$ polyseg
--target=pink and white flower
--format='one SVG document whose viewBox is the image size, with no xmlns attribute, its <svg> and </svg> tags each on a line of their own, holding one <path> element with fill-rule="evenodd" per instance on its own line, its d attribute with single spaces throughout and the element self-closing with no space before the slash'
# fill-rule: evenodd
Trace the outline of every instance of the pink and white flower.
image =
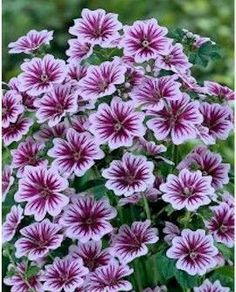
<svg viewBox="0 0 236 292">
<path fill-rule="evenodd" d="M 47 54 L 42 59 L 38 58 L 34 58 L 29 61 L 24 62 L 21 66 L 23 73 L 19 74 L 19 79 L 21 86 L 21 90 L 26 92 L 31 95 L 35 96 L 51 91 L 52 85 L 58 83 L 62 83 L 67 73 L 66 68 L 65 62 L 63 60 L 55 59 L 54 56 Z"/>
<path fill-rule="evenodd" d="M 11 241 L 14 236 L 19 225 L 24 216 L 23 215 L 23 210 L 20 205 L 13 205 L 10 211 L 6 216 L 6 219 L 4 223 L 3 224 L 2 228 L 3 242 Z"/>
<path fill-rule="evenodd" d="M 91 125 L 89 129 L 95 136 L 99 144 L 103 144 L 108 142 L 109 148 L 114 149 L 125 146 L 131 146 L 135 136 L 143 136 L 145 133 L 145 129 L 143 125 L 144 114 L 139 112 L 135 112 L 133 102 L 123 102 L 119 97 L 113 98 L 110 106 L 104 103 L 100 104 L 96 113 L 92 114 L 89 118 Z"/>
<path fill-rule="evenodd" d="M 207 90 L 207 92 L 209 95 L 216 96 L 222 99 L 227 101 L 234 100 L 235 98 L 235 92 L 231 89 L 226 86 L 224 86 L 218 83 L 210 81 L 205 81 L 204 84 Z"/>
<path fill-rule="evenodd" d="M 84 116 L 81 115 L 77 116 L 73 115 L 73 117 L 71 119 L 71 125 L 74 130 L 79 133 L 85 132 L 89 129 L 90 125 L 89 119 L 88 117 L 84 115 Z"/>
<path fill-rule="evenodd" d="M 200 229 L 193 231 L 189 229 L 185 229 L 181 232 L 181 236 L 175 237 L 172 241 L 172 245 L 167 251 L 167 257 L 174 259 L 177 259 L 176 268 L 182 270 L 186 271 L 190 275 L 198 275 L 202 276 L 210 269 L 214 268 L 217 263 L 214 257 L 218 254 L 218 250 L 213 244 L 213 239 L 211 235 L 206 235 L 204 230 Z"/>
<path fill-rule="evenodd" d="M 99 45 L 103 47 L 112 47 L 112 41 L 113 41 L 120 37 L 118 31 L 122 28 L 122 24 L 118 20 L 118 15 L 113 13 L 107 13 L 102 9 L 98 9 L 93 11 L 88 9 L 83 9 L 81 13 L 82 18 L 76 19 L 74 21 L 74 25 L 69 29 L 69 33 L 76 36 L 80 41 L 84 43 L 88 43 L 94 45 Z"/>
<path fill-rule="evenodd" d="M 231 108 L 217 104 L 210 104 L 205 102 L 200 105 L 199 110 L 203 117 L 203 121 L 202 125 L 207 128 L 209 129 L 209 134 L 214 140 L 218 138 L 218 139 L 225 140 L 228 138 L 230 132 L 233 128 L 233 125 L 230 119 L 232 112 Z"/>
<path fill-rule="evenodd" d="M 112 219 L 116 217 L 117 213 L 115 208 L 111 207 L 108 200 L 105 198 L 97 201 L 93 198 L 89 196 L 76 196 L 71 198 L 71 203 L 66 207 L 64 212 L 59 222 L 65 229 L 65 233 L 69 238 L 76 239 L 83 243 L 87 242 L 91 239 L 97 241 L 101 239 L 104 235 L 110 233 L 113 229 L 112 225 L 108 222 Z"/>
<path fill-rule="evenodd" d="M 130 282 L 124 279 L 124 277 L 128 276 L 133 273 L 133 269 L 130 269 L 127 265 L 119 264 L 116 260 L 111 261 L 108 265 L 97 268 L 96 270 L 89 275 L 88 286 L 88 291 L 99 292 L 105 292 L 103 291 L 112 292 L 125 291 L 129 291 L 133 288 Z"/>
<path fill-rule="evenodd" d="M 190 64 L 187 57 L 183 51 L 183 47 L 180 43 L 173 44 L 175 45 L 170 44 L 167 50 L 163 53 L 158 54 L 158 55 L 155 62 L 155 68 L 158 70 L 162 69 L 166 70 L 170 70 L 174 72 L 186 72 L 192 66 L 191 62 Z"/>
<path fill-rule="evenodd" d="M 2 135 L 3 141 L 5 146 L 9 146 L 11 143 L 20 141 L 24 135 L 28 133 L 29 130 L 33 123 L 33 121 L 32 119 L 21 116 L 20 116 L 15 123 L 10 123 L 10 125 L 6 128 L 2 128 Z"/>
<path fill-rule="evenodd" d="M 68 181 L 60 176 L 56 170 L 52 168 L 49 169 L 45 166 L 38 166 L 34 167 L 30 166 L 25 167 L 24 176 L 19 181 L 19 187 L 18 191 L 15 195 L 15 202 L 27 202 L 25 209 L 25 215 L 34 215 L 35 220 L 38 221 L 42 220 L 48 212 L 51 216 L 57 216 L 61 212 L 62 208 L 66 206 L 69 201 L 68 197 L 61 193 L 68 187 Z"/>
<path fill-rule="evenodd" d="M 234 209 L 230 207 L 227 203 L 223 202 L 218 206 L 212 207 L 213 213 L 213 215 L 210 220 L 205 223 L 209 231 L 213 236 L 216 242 L 219 242 L 224 244 L 230 248 L 234 246 Z"/>
<path fill-rule="evenodd" d="M 78 39 L 72 39 L 68 41 L 69 47 L 70 48 L 66 51 L 66 55 L 70 58 L 68 58 L 68 62 L 79 62 L 87 58 L 92 54 L 93 50 L 92 46 L 88 43 L 84 43 L 82 42 Z"/>
<path fill-rule="evenodd" d="M 17 41 L 9 43 L 8 47 L 10 48 L 9 53 L 12 54 L 17 54 L 21 53 L 30 54 L 37 50 L 38 49 L 43 45 L 49 45 L 50 42 L 53 38 L 53 31 L 42 30 L 42 31 L 31 30 L 24 36 L 20 37 Z"/>
<path fill-rule="evenodd" d="M 39 130 L 39 131 L 34 134 L 33 137 L 37 140 L 41 142 L 44 142 L 51 139 L 56 138 L 65 138 L 67 130 L 68 125 L 64 122 L 62 122 L 52 127 L 47 126 L 49 125 L 44 124 L 43 123 Z"/>
<path fill-rule="evenodd" d="M 15 245 L 16 249 L 16 257 L 21 258 L 19 257 L 26 256 L 31 260 L 36 260 L 45 256 L 46 256 L 49 251 L 57 249 L 60 246 L 63 239 L 63 235 L 59 233 L 61 227 L 57 224 L 52 223 L 47 219 L 45 219 L 41 222 L 37 222 L 29 225 L 20 230 L 22 237 L 16 241 Z"/>
<path fill-rule="evenodd" d="M 199 104 L 197 101 L 191 102 L 190 98 L 187 94 L 183 94 L 182 97 L 177 100 L 169 101 L 168 105 L 166 104 L 164 108 L 157 112 L 149 112 L 152 117 L 147 123 L 147 126 L 153 131 L 155 136 L 157 140 L 163 140 L 167 138 L 171 138 L 173 143 L 177 145 L 182 143 L 187 140 L 196 138 L 197 133 L 196 129 L 196 125 L 200 124 L 203 119 L 199 111 Z"/>
<path fill-rule="evenodd" d="M 66 80 L 72 82 L 75 86 L 79 80 L 86 76 L 87 71 L 87 67 L 85 66 L 81 66 L 81 65 L 74 62 L 70 62 L 67 66 L 67 75 Z"/>
<path fill-rule="evenodd" d="M 203 176 L 200 171 L 191 172 L 187 169 L 180 170 L 179 177 L 170 173 L 167 177 L 167 182 L 160 185 L 160 190 L 164 193 L 161 198 L 166 202 L 171 203 L 173 208 L 179 210 L 185 208 L 189 211 L 193 211 L 197 210 L 200 206 L 207 205 L 211 202 L 211 198 L 215 198 L 215 191 L 213 187 L 211 187 L 212 178 L 209 176 Z"/>
<path fill-rule="evenodd" d="M 40 281 L 40 274 L 35 275 L 30 277 L 27 277 L 27 284 L 26 282 L 25 275 L 27 271 L 28 268 L 26 263 L 25 262 L 21 262 L 16 265 L 16 272 L 13 276 L 4 278 L 4 284 L 11 286 L 11 292 L 29 292 L 29 285 L 35 291 L 40 292 L 44 292 L 42 285 Z M 12 270 L 13 267 L 11 263 L 8 267 L 9 270 Z"/>
<path fill-rule="evenodd" d="M 163 233 L 165 234 L 164 239 L 169 245 L 171 245 L 173 238 L 174 238 L 179 235 L 180 235 L 180 231 L 179 227 L 172 223 L 173 222 L 165 221 L 165 227 L 163 229 Z"/>
<path fill-rule="evenodd" d="M 8 192 L 13 184 L 14 180 L 14 177 L 12 175 L 12 167 L 8 165 L 7 165 L 3 168 L 2 173 L 2 201 L 5 201 L 6 196 Z"/>
<path fill-rule="evenodd" d="M 156 243 L 158 241 L 157 230 L 156 228 L 150 228 L 151 223 L 149 219 L 144 222 L 134 222 L 130 227 L 127 225 L 122 225 L 119 230 L 118 234 L 112 236 L 112 241 L 111 248 L 110 252 L 112 256 L 119 258 L 120 262 L 126 264 L 132 261 L 136 258 L 147 254 L 148 250 L 147 245 Z"/>
<path fill-rule="evenodd" d="M 22 105 L 22 98 L 20 94 L 16 91 L 14 90 L 10 90 L 3 94 L 2 101 L 2 125 L 5 129 L 6 128 L 10 126 L 10 123 L 14 123 L 16 122 L 19 115 L 24 112 L 24 108 Z"/>
<path fill-rule="evenodd" d="M 83 99 L 87 100 L 91 100 L 96 99 L 100 97 L 111 95 L 116 91 L 116 85 L 122 84 L 125 80 L 125 76 L 126 68 L 117 56 L 113 61 L 104 62 L 97 66 L 90 66 L 87 71 L 87 75 L 79 81 L 78 85 L 79 87 L 79 93 Z"/>
<path fill-rule="evenodd" d="M 96 160 L 103 159 L 104 155 L 103 151 L 99 147 L 95 140 L 90 133 L 86 132 L 81 133 L 77 133 L 74 129 L 68 129 L 66 136 L 66 140 L 58 138 L 53 139 L 54 147 L 49 150 L 48 155 L 55 158 L 52 165 L 59 169 L 61 173 L 68 177 L 73 173 L 77 176 L 83 176 L 85 172 L 93 166 Z"/>
<path fill-rule="evenodd" d="M 141 63 L 150 59 L 154 59 L 161 53 L 165 53 L 170 43 L 169 39 L 166 36 L 168 32 L 166 28 L 158 25 L 157 20 L 153 18 L 145 21 L 135 21 L 132 26 L 124 26 L 124 36 L 121 43 L 124 49 L 124 55 L 134 57 L 136 63 Z"/>
<path fill-rule="evenodd" d="M 156 78 L 148 77 L 144 78 L 140 85 L 136 87 L 132 90 L 130 95 L 133 100 L 144 109 L 147 109 L 157 111 L 162 110 L 164 106 L 166 100 L 176 100 L 180 98 L 182 94 L 179 89 L 181 84 L 175 81 L 175 77 L 169 76 L 163 76 L 165 77 Z"/>
<path fill-rule="evenodd" d="M 143 138 L 135 138 L 135 143 L 133 147 L 143 152 L 147 155 L 160 158 L 159 154 L 163 152 L 166 152 L 167 148 L 162 144 L 157 145 L 154 141 L 152 141 L 148 140 L 148 141 Z"/>
<path fill-rule="evenodd" d="M 29 165 L 34 166 L 43 165 L 43 164 L 47 165 L 47 161 L 39 157 L 41 152 L 44 148 L 44 144 L 35 141 L 30 137 L 23 142 L 18 145 L 17 149 L 15 149 L 11 151 L 12 159 L 12 168 L 17 168 L 18 170 L 17 175 L 18 177 L 22 177 L 24 173 L 24 168 Z"/>
<path fill-rule="evenodd" d="M 104 266 L 108 264 L 112 258 L 109 252 L 109 248 L 103 249 L 102 251 L 102 241 L 89 241 L 85 243 L 79 243 L 78 246 L 73 245 L 69 248 L 70 254 L 73 259 L 80 258 L 82 258 L 84 264 L 90 271 L 94 271 L 95 270 L 100 266 Z"/>
<path fill-rule="evenodd" d="M 66 257 L 62 259 L 58 258 L 55 258 L 52 264 L 45 266 L 45 271 L 42 272 L 41 280 L 44 281 L 43 288 L 47 291 L 62 292 L 60 291 L 68 292 L 77 291 L 76 289 L 81 287 L 83 285 L 85 276 L 89 273 L 88 269 L 84 267 L 81 259 L 73 259 L 73 261 L 70 257 Z"/>
<path fill-rule="evenodd" d="M 147 288 L 142 291 L 145 292 L 167 292 L 167 287 L 163 285 L 161 286 L 156 286 L 156 287 L 152 289 L 153 288 Z"/>
<path fill-rule="evenodd" d="M 138 156 L 129 153 L 125 153 L 122 158 L 122 160 L 115 160 L 111 162 L 109 168 L 103 170 L 102 175 L 104 177 L 107 179 L 105 186 L 109 189 L 114 191 L 115 195 L 119 196 L 123 195 L 128 197 L 136 192 L 144 192 L 148 187 L 154 183 L 155 178 L 153 174 L 154 164 L 146 159 L 146 157 L 140 155 Z"/>
<path fill-rule="evenodd" d="M 229 180 L 228 174 L 230 169 L 230 165 L 227 163 L 222 163 L 222 158 L 219 153 L 214 153 L 209 150 L 205 147 L 199 146 L 192 150 L 180 163 L 176 168 L 180 170 L 184 168 L 192 169 L 196 170 L 197 169 L 201 171 L 203 175 L 212 176 L 212 186 L 216 189 L 221 188 L 224 184 L 228 184 Z"/>
<path fill-rule="evenodd" d="M 54 85 L 50 92 L 46 93 L 42 98 L 35 100 L 34 104 L 37 109 L 36 116 L 39 123 L 43 123 L 47 121 L 50 128 L 57 125 L 66 114 L 76 113 L 77 109 L 77 99 L 75 95 L 71 94 L 71 85 Z"/>
<path fill-rule="evenodd" d="M 198 287 L 194 287 L 193 290 L 195 292 L 230 292 L 230 288 L 222 286 L 219 280 L 217 280 L 213 283 L 211 282 L 207 279 L 205 279 L 203 283 Z"/>
</svg>

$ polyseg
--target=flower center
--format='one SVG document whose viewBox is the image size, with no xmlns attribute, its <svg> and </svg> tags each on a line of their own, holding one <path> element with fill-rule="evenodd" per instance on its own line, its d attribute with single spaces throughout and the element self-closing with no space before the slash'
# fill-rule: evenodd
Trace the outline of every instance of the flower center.
<svg viewBox="0 0 236 292">
<path fill-rule="evenodd" d="M 102 91 L 102 92 L 106 90 L 108 86 L 108 82 L 106 81 L 101 81 L 98 85 L 100 90 Z"/>
<path fill-rule="evenodd" d="M 2 115 L 4 115 L 8 112 L 8 108 L 6 107 L 2 107 Z"/>
<path fill-rule="evenodd" d="M 184 195 L 188 197 L 192 195 L 192 190 L 190 188 L 186 187 L 184 187 L 183 192 Z"/>
<path fill-rule="evenodd" d="M 194 251 L 192 251 L 192 253 L 191 251 L 189 255 L 192 260 L 196 259 L 196 258 L 198 254 Z"/>
<path fill-rule="evenodd" d="M 46 73 L 42 73 L 40 77 L 40 79 L 43 83 L 47 83 L 47 82 L 49 79 L 48 75 Z"/>
<path fill-rule="evenodd" d="M 225 232 L 229 229 L 228 228 L 222 224 L 219 228 L 220 231 L 224 233 Z"/>
<path fill-rule="evenodd" d="M 94 222 L 93 221 L 92 218 L 88 218 L 87 220 L 86 218 L 85 224 L 90 225 Z"/>
<path fill-rule="evenodd" d="M 48 187 L 44 187 L 41 192 L 41 195 L 44 197 L 48 197 L 51 193 L 49 188 Z"/>
<path fill-rule="evenodd" d="M 164 56 L 164 60 L 166 64 L 170 64 L 172 60 L 172 56 L 170 55 L 166 55 L 168 56 Z"/>
<path fill-rule="evenodd" d="M 126 174 L 128 175 L 124 178 L 128 185 L 129 183 L 129 185 L 133 184 L 133 183 L 135 179 L 135 177 L 129 174 Z"/>
<path fill-rule="evenodd" d="M 202 175 L 205 176 L 209 175 L 208 174 L 206 171 L 202 171 Z"/>
<path fill-rule="evenodd" d="M 73 155 L 74 160 L 78 161 L 79 159 L 80 161 L 81 156 L 80 152 L 75 152 Z"/>
<path fill-rule="evenodd" d="M 122 125 L 120 122 L 117 122 L 114 126 L 114 130 L 117 132 L 121 130 L 123 126 Z"/>
<path fill-rule="evenodd" d="M 64 107 L 61 105 L 57 105 L 56 108 L 55 108 L 58 113 L 63 113 L 64 111 Z"/>
<path fill-rule="evenodd" d="M 147 40 L 143 40 L 142 42 L 142 46 L 146 48 L 149 46 L 150 42 Z"/>
<path fill-rule="evenodd" d="M 28 164 L 32 165 L 36 165 L 37 161 L 36 157 L 34 156 L 30 157 L 29 156 L 28 163 Z"/>
</svg>

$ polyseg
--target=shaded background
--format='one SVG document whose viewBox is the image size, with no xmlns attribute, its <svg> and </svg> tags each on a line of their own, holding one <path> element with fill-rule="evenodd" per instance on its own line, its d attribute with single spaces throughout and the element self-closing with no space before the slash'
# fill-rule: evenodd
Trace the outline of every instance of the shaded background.
<svg viewBox="0 0 236 292">
<path fill-rule="evenodd" d="M 108 11 L 118 13 L 120 21 L 124 23 L 129 24 L 138 19 L 143 19 L 153 17 L 157 18 L 160 24 L 171 28 L 176 27 L 185 28 L 195 33 L 210 37 L 214 41 L 222 48 L 222 59 L 209 65 L 207 68 L 197 73 L 198 77 L 212 79 L 232 87 L 233 81 L 233 0 L 109 0 L 40 0 L 36 1 L 28 0 L 3 0 L 3 77 L 4 81 L 8 81 L 11 77 L 17 75 L 19 71 L 19 65 L 22 60 L 22 55 L 8 55 L 8 51 L 7 46 L 9 42 L 14 41 L 19 37 L 23 35 L 31 29 L 35 29 L 39 30 L 44 29 L 54 30 L 53 52 L 57 57 L 65 58 L 64 52 L 67 47 L 67 40 L 73 37 L 68 34 L 68 29 L 73 23 L 73 19 L 80 17 L 81 9 L 85 7 L 92 9 L 103 8 Z"/>
</svg>

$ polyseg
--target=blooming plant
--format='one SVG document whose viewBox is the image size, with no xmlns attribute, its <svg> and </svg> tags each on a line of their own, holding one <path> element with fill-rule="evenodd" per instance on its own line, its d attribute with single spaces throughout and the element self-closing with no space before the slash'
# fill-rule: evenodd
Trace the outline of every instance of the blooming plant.
<svg viewBox="0 0 236 292">
<path fill-rule="evenodd" d="M 213 81 L 197 80 L 193 77 L 196 67 L 205 66 L 215 58 L 220 57 L 216 44 L 210 40 L 181 29 L 170 31 L 158 23 L 156 19 L 139 20 L 130 25 L 123 25 L 118 19 L 118 15 L 99 9 L 94 11 L 84 9 L 69 31 L 72 36 L 68 43 L 65 60 L 59 59 L 49 51 L 54 32 L 32 30 L 9 45 L 10 54 L 26 53 L 19 75 L 11 79 L 3 91 L 2 106 L 3 161 L 2 184 L 3 216 L 3 260 L 4 282 L 12 292 L 39 292 L 43 291 L 64 292 L 169 291 L 230 292 L 233 286 L 234 202 L 231 194 L 233 170 L 229 163 L 222 157 L 219 145 L 223 145 L 233 130 L 233 113 L 231 108 L 234 92 L 229 88 Z"/>
</svg>

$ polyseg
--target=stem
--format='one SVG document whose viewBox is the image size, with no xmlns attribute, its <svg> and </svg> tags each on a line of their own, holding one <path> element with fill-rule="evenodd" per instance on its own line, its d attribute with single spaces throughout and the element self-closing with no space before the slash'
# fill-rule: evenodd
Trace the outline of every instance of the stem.
<svg viewBox="0 0 236 292">
<path fill-rule="evenodd" d="M 166 206 L 162 208 L 156 215 L 156 217 L 157 217 L 165 211 Z"/>
<path fill-rule="evenodd" d="M 149 219 L 151 222 L 151 215 L 149 206 L 147 198 L 143 195 L 144 208 L 146 213 L 147 219 Z"/>
<path fill-rule="evenodd" d="M 189 221 L 190 220 L 192 215 L 191 212 L 187 211 L 186 215 L 184 219 L 185 219 L 184 226 L 185 229 L 188 225 Z"/>
<path fill-rule="evenodd" d="M 173 168 L 172 166 L 172 170 L 173 172 L 175 165 L 176 167 L 177 162 L 178 150 L 177 146 L 173 144 L 172 151 L 172 159 L 171 159 L 174 163 Z"/>
</svg>

